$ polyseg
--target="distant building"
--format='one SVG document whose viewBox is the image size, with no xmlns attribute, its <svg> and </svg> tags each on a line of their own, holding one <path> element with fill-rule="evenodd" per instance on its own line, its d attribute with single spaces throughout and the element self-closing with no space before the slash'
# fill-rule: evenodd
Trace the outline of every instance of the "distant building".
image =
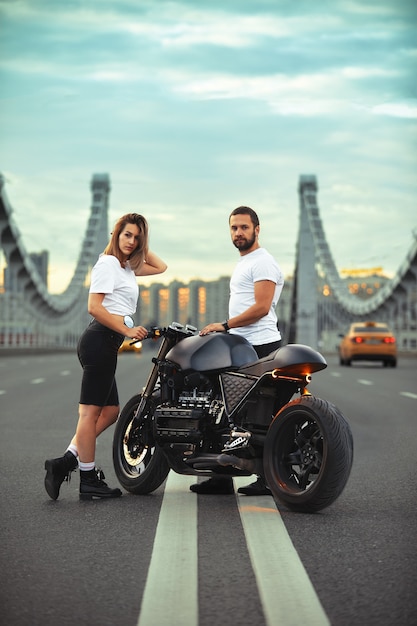
<svg viewBox="0 0 417 626">
<path fill-rule="evenodd" d="M 345 275 L 343 279 L 346 285 L 346 291 L 360 299 L 366 300 L 374 296 L 380 288 L 390 281 L 390 278 L 382 273 L 377 272 L 373 273 L 365 273 L 365 270 L 362 270 L 357 274 L 351 269 L 352 275 L 345 270 Z M 325 279 L 319 279 L 319 291 L 322 296 L 327 297 L 332 295 L 332 291 L 329 285 Z"/>
<path fill-rule="evenodd" d="M 159 325 L 166 326 L 174 321 L 183 324 L 191 324 L 199 329 L 211 322 L 221 321 L 228 318 L 229 290 L 230 277 L 224 276 L 216 280 L 210 281 L 194 280 L 187 284 L 177 281 L 171 282 L 168 286 L 157 283 L 153 284 L 148 287 L 141 287 L 138 307 L 137 322 L 145 326 Z M 290 314 L 291 304 L 292 278 L 287 278 L 277 309 L 280 329 L 284 329 Z"/>
</svg>

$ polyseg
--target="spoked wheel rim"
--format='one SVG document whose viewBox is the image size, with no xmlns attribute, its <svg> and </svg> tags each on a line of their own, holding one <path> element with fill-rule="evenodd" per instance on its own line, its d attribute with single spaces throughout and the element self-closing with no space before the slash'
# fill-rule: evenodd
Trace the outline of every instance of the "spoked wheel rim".
<svg viewBox="0 0 417 626">
<path fill-rule="evenodd" d="M 140 426 L 134 426 L 134 421 L 132 416 L 132 420 L 128 423 L 122 440 L 121 463 L 124 471 L 127 476 L 134 478 L 143 473 L 153 456 L 155 448 L 144 444 L 141 440 L 139 432 Z"/>
<path fill-rule="evenodd" d="M 162 484 L 169 472 L 169 466 L 162 450 L 155 442 L 153 436 L 153 415 L 158 401 L 158 397 L 146 404 L 140 414 L 136 416 L 139 407 L 142 403 L 142 397 L 138 395 L 131 398 L 123 409 L 116 424 L 113 442 L 113 463 L 116 475 L 122 486 L 128 491 L 137 495 L 143 495 L 152 492 Z"/>
<path fill-rule="evenodd" d="M 287 417 L 281 428 L 276 431 L 273 443 L 274 449 L 274 455 L 270 459 L 271 469 L 277 481 L 280 490 L 296 495 L 311 490 L 320 476 L 327 451 L 327 447 L 319 424 L 308 411 L 301 409 L 293 412 L 293 415 Z"/>
</svg>

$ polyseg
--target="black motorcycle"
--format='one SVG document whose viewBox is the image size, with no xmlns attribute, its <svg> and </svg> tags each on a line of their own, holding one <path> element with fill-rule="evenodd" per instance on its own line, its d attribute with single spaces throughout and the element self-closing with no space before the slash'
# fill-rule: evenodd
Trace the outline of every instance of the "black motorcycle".
<svg viewBox="0 0 417 626">
<path fill-rule="evenodd" d="M 196 328 L 173 323 L 168 328 L 151 328 L 148 338 L 161 338 L 158 352 L 143 392 L 131 398 L 121 412 L 115 428 L 113 447 L 113 463 L 118 480 L 127 491 L 136 494 L 148 494 L 164 483 L 170 469 L 180 474 L 203 476 L 238 476 L 263 475 L 275 498 L 293 510 L 304 512 L 314 512 L 329 506 L 343 491 L 349 476 L 353 459 L 353 440 L 349 425 L 337 407 L 310 394 L 307 388 L 313 374 L 328 366 L 321 354 L 307 346 L 299 344 L 287 344 L 260 360 L 251 345 L 241 336 L 225 333 L 214 333 L 199 337 Z"/>
</svg>

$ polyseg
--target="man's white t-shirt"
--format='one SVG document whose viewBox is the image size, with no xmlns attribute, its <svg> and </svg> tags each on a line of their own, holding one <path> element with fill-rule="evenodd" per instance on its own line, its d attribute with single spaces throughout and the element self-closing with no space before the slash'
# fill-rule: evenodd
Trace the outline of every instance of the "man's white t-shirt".
<svg viewBox="0 0 417 626">
<path fill-rule="evenodd" d="M 130 267 L 128 261 L 125 268 L 122 267 L 119 261 L 115 256 L 111 255 L 102 254 L 93 268 L 91 275 L 90 293 L 103 293 L 105 294 L 102 304 L 110 313 L 120 315 L 133 315 L 136 310 L 139 293 L 139 289 L 134 271 Z"/>
<path fill-rule="evenodd" d="M 251 344 L 256 346 L 278 341 L 282 338 L 277 326 L 277 317 L 275 309 L 284 284 L 283 273 L 272 255 L 263 248 L 257 248 L 256 250 L 240 257 L 231 278 L 230 283 L 229 318 L 232 318 L 242 313 L 255 303 L 254 288 L 254 283 L 265 280 L 275 282 L 275 292 L 268 314 L 253 324 L 231 329 L 230 333 L 240 335 L 247 339 Z"/>
</svg>

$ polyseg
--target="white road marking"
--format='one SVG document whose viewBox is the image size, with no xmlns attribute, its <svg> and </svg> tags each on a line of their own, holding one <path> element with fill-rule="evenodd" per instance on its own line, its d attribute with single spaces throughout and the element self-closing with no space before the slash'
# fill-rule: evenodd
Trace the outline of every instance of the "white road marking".
<svg viewBox="0 0 417 626">
<path fill-rule="evenodd" d="M 331 376 L 337 377 L 341 377 L 341 373 L 336 371 L 332 371 L 331 374 Z"/>
<path fill-rule="evenodd" d="M 374 383 L 375 382 L 364 379 L 358 379 L 358 381 L 356 381 L 360 384 L 367 385 L 373 385 Z"/>
<path fill-rule="evenodd" d="M 2 395 L 6 394 L 6 390 L 0 390 L 0 395 Z"/>
<path fill-rule="evenodd" d="M 137 626 L 196 626 L 198 622 L 198 530 L 197 526 L 198 498 L 189 493 L 189 486 L 196 481 L 196 477 L 179 475 L 171 471 L 167 480 L 153 547 L 151 561 L 142 600 Z M 307 623 L 311 626 L 329 626 L 329 622 L 305 570 L 293 545 L 284 524 L 272 498 L 268 496 L 253 497 L 249 498 L 236 495 L 237 502 L 245 534 L 247 546 L 256 578 L 267 626 L 297 626 L 301 623 Z M 236 488 L 247 483 L 248 478 L 234 478 Z"/>
<path fill-rule="evenodd" d="M 61 371 L 60 374 L 62 376 L 67 376 L 71 374 L 71 371 L 69 370 L 63 370 L 65 371 Z"/>
<path fill-rule="evenodd" d="M 253 497 L 237 496 L 238 505 L 249 553 L 264 611 L 267 626 L 298 626 L 303 623 L 312 626 L 328 626 L 330 623 L 318 598 L 301 561 L 295 549 L 273 500 L 270 496 L 259 496 Z M 247 484 L 248 478 L 234 478 L 236 487 Z"/>
<path fill-rule="evenodd" d="M 401 396 L 408 397 L 408 398 L 417 399 L 417 394 L 415 393 L 409 392 L 403 391 L 405 392 L 399 392 Z"/>
<path fill-rule="evenodd" d="M 198 568 L 197 519 L 197 497 L 190 493 L 189 486 L 196 481 L 196 477 L 179 475 L 170 470 L 167 481 L 154 542 L 153 550 L 137 626 L 149 626 L 154 624 L 160 626 L 196 626 L 198 622 Z"/>
<path fill-rule="evenodd" d="M 45 382 L 45 379 L 43 378 L 39 378 L 35 379 L 32 379 L 30 382 L 30 384 L 40 384 Z"/>
</svg>

